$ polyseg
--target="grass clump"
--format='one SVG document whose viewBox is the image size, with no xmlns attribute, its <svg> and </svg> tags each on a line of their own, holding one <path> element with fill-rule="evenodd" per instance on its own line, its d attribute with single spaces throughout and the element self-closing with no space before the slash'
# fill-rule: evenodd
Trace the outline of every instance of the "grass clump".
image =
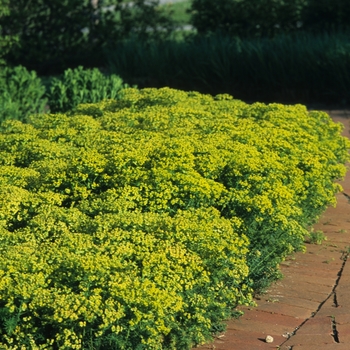
<svg viewBox="0 0 350 350">
<path fill-rule="evenodd" d="M 306 242 L 310 243 L 311 244 L 321 245 L 323 242 L 327 240 L 327 238 L 324 233 L 323 231 L 319 230 L 315 231 L 312 231 L 308 234 L 306 238 Z"/>
<path fill-rule="evenodd" d="M 214 35 L 207 37 L 192 36 L 186 40 L 144 43 L 137 40 L 131 40 L 111 45 L 106 52 L 106 59 L 109 71 L 122 76 L 128 82 L 143 87 L 158 87 L 169 86 L 186 90 L 195 90 L 211 94 L 228 93 L 240 99 L 255 101 L 294 103 L 349 103 L 350 79 L 350 42 L 348 32 L 341 31 L 328 33 L 297 33 L 293 35 L 279 35 L 273 38 L 241 39 L 237 37 Z"/>
</svg>

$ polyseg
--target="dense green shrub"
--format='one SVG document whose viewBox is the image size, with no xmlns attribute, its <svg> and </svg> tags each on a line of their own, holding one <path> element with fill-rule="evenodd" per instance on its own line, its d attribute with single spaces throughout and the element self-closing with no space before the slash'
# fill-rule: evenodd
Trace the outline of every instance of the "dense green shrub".
<svg viewBox="0 0 350 350">
<path fill-rule="evenodd" d="M 51 112 L 65 112 L 73 109 L 80 103 L 88 103 L 99 102 L 105 99 L 115 99 L 122 88 L 126 87 L 121 78 L 115 75 L 105 76 L 97 69 L 84 69 L 81 67 L 66 70 L 62 76 L 51 79 L 45 87 L 34 71 L 29 72 L 26 68 L 19 66 L 14 68 L 3 67 L 0 73 L 0 120 L 11 119 L 17 119 L 25 122 L 31 114 L 40 113 L 44 113 L 45 107 L 50 108 Z"/>
<path fill-rule="evenodd" d="M 23 67 L 19 66 L 14 68 L 6 67 L 2 67 L 0 71 L 0 121 L 7 119 L 17 119 L 22 121 L 26 121 L 30 114 L 43 113 L 46 104 L 45 91 L 45 87 L 41 84 L 41 80 L 39 79 L 34 71 L 30 72 Z"/>
<path fill-rule="evenodd" d="M 270 37 L 282 33 L 288 33 L 300 29 L 318 31 L 328 31 L 336 29 L 340 29 L 349 28 L 349 4 L 347 0 L 238 0 L 222 0 L 218 1 L 202 0 L 193 0 L 191 4 L 191 23 L 198 30 L 199 34 L 204 34 L 216 32 L 224 33 L 225 35 Z"/>
<path fill-rule="evenodd" d="M 302 17 L 302 12 L 307 4 L 307 0 L 257 0 L 253 1 L 245 0 L 223 0 L 219 1 L 201 0 L 193 0 L 191 4 L 191 24 L 198 30 L 199 34 L 204 34 L 212 32 L 220 32 L 225 34 L 243 36 L 272 36 L 278 33 L 291 31 L 297 29 L 301 25 Z"/>
<path fill-rule="evenodd" d="M 172 12 L 171 8 L 159 6 L 159 0 L 135 0 L 131 2 L 132 6 L 121 5 L 118 10 L 119 10 L 118 32 L 114 31 L 114 39 L 128 39 L 130 36 L 135 37 L 143 41 L 149 41 L 150 39 L 161 40 L 170 38 L 176 24 L 171 17 Z M 107 28 L 107 30 L 113 30 L 113 28 Z"/>
<path fill-rule="evenodd" d="M 29 3 L 25 0 L 9 1 L 8 5 L 9 15 L 0 18 L 0 26 L 3 30 L 4 35 L 9 34 L 18 36 L 20 45 L 13 48 L 6 56 L 8 63 L 14 65 L 24 65 L 29 69 L 33 69 L 42 74 L 59 74 L 65 69 L 75 67 L 82 64 L 86 66 L 97 66 L 101 65 L 103 46 L 110 40 L 120 40 L 134 34 L 143 38 L 166 35 L 167 31 L 159 31 L 151 30 L 159 26 L 169 28 L 171 20 L 157 7 L 158 1 L 153 1 L 140 0 L 134 1 L 131 7 L 125 4 L 123 0 L 117 0 L 95 1 L 93 5 L 91 0 L 34 0 Z"/>
<path fill-rule="evenodd" d="M 341 127 L 322 112 L 309 112 L 301 105 L 292 106 L 255 104 L 248 105 L 227 95 L 212 96 L 166 89 L 125 89 L 120 100 L 81 105 L 71 115 L 57 114 L 32 117 L 30 125 L 8 120 L 1 125 L 0 144 L 0 241 L 0 346 L 10 349 L 14 346 L 54 349 L 185 349 L 208 338 L 210 331 L 229 315 L 234 306 L 251 302 L 250 277 L 257 281 L 276 275 L 276 265 L 291 251 L 303 248 L 303 239 L 308 227 L 328 205 L 335 202 L 334 194 L 341 187 L 332 181 L 344 176 L 349 144 L 340 134 Z"/>
<path fill-rule="evenodd" d="M 9 52 L 6 58 L 8 62 L 14 65 L 23 65 L 30 69 L 46 73 L 47 70 L 62 70 L 65 65 L 74 63 L 74 61 L 83 55 L 90 57 L 93 54 L 87 55 L 87 45 L 91 43 L 88 36 L 81 32 L 83 28 L 90 28 L 95 25 L 91 19 L 94 11 L 89 0 L 80 0 L 66 1 L 56 0 L 50 1 L 36 0 L 29 3 L 25 0 L 11 1 L 9 5 L 9 16 L 3 18 L 0 23 L 5 33 L 13 33 L 18 36 L 20 45 Z"/>
<path fill-rule="evenodd" d="M 93 69 L 84 69 L 81 66 L 75 69 L 67 69 L 61 77 L 52 79 L 49 90 L 48 95 L 49 104 L 51 112 L 65 112 L 69 110 L 73 110 L 78 104 L 85 103 L 92 103 L 99 102 L 105 99 L 115 99 L 122 88 L 125 87 L 121 78 L 115 75 L 107 76 L 103 75 L 97 68 Z"/>
<path fill-rule="evenodd" d="M 11 46 L 15 43 L 17 38 L 15 36 L 11 35 L 6 35 L 3 33 L 3 29 L 1 25 L 0 23 L 0 26 L 0 66 L 4 64 L 3 56 L 8 53 L 8 52 L 11 48 Z M 2 18 L 8 16 L 10 12 L 9 8 L 10 0 L 0 0 L 0 22 L 1 23 Z"/>
<path fill-rule="evenodd" d="M 316 32 L 331 31 L 347 28 L 349 28 L 350 24 L 349 20 L 350 16 L 350 8 L 348 0 L 308 0 L 308 5 L 305 9 L 303 19 L 304 25 L 306 29 L 310 29 Z"/>
</svg>

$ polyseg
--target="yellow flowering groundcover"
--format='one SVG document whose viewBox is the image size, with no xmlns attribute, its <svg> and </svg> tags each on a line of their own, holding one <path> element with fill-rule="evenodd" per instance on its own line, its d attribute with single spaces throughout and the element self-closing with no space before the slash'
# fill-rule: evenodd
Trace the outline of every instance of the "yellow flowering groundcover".
<svg viewBox="0 0 350 350">
<path fill-rule="evenodd" d="M 140 90 L 124 89 L 121 99 L 81 105 L 71 113 L 33 116 L 27 124 L 11 120 L 2 123 L 0 138 L 0 348 L 12 349 L 187 349 L 206 340 L 236 306 L 252 303 L 252 293 L 264 281 L 271 281 L 278 273 L 278 265 L 291 251 L 303 249 L 303 241 L 308 228 L 328 205 L 336 203 L 334 194 L 341 189 L 334 181 L 344 176 L 350 142 L 340 135 L 341 125 L 334 123 L 325 112 L 308 112 L 303 105 L 289 106 L 257 103 L 250 105 L 226 95 L 211 96 L 165 88 Z"/>
</svg>

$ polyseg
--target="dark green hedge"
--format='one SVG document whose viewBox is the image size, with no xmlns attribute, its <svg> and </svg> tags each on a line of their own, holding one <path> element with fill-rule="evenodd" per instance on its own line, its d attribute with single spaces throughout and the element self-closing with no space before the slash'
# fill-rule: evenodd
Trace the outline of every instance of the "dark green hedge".
<svg viewBox="0 0 350 350">
<path fill-rule="evenodd" d="M 271 37 L 277 34 L 286 33 L 302 30 L 319 32 L 349 28 L 350 7 L 348 0 L 222 0 L 218 1 L 204 0 L 193 0 L 191 4 L 191 22 L 200 34 L 219 32 L 226 35 L 246 37 L 248 36 Z"/>
</svg>

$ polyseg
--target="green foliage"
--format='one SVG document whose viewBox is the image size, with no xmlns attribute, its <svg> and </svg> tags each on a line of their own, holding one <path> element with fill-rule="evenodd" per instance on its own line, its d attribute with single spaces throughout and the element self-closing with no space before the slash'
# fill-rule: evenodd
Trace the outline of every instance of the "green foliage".
<svg viewBox="0 0 350 350">
<path fill-rule="evenodd" d="M 260 103 L 249 105 L 225 95 L 212 96 L 163 88 L 164 89 L 124 89 L 120 99 L 80 105 L 70 115 L 50 114 L 31 117 L 29 125 L 11 120 L 1 124 L 0 146 L 0 346 L 6 349 L 15 347 L 53 349 L 188 349 L 194 344 L 204 342 L 237 305 L 251 303 L 251 285 L 274 278 L 278 272 L 278 263 L 294 250 L 302 249 L 307 227 L 314 222 L 326 206 L 335 202 L 335 194 L 341 187 L 333 181 L 344 176 L 350 144 L 340 135 L 341 127 L 322 112 L 308 112 L 304 106 L 265 105 Z"/>
<path fill-rule="evenodd" d="M 350 39 L 349 32 L 328 33 L 296 33 L 292 35 L 281 35 L 270 39 L 266 38 L 243 40 L 226 36 L 197 37 L 187 41 L 153 43 L 149 45 L 137 40 L 133 40 L 111 47 L 107 56 L 109 71 L 121 75 L 124 80 L 142 87 L 156 87 L 169 86 L 189 90 L 195 90 L 212 94 L 229 93 L 240 99 L 254 101 L 300 103 L 325 103 L 342 104 L 350 101 Z"/>
<path fill-rule="evenodd" d="M 28 68 L 41 72 L 45 72 L 49 70 L 62 70 L 65 65 L 72 64 L 83 55 L 87 56 L 87 47 L 90 43 L 93 46 L 92 40 L 81 31 L 84 28 L 90 28 L 95 25 L 91 19 L 94 10 L 91 5 L 90 0 L 78 0 L 68 1 L 54 0 L 50 1 L 40 0 L 34 0 L 29 3 L 25 0 L 14 1 L 16 2 L 11 1 L 9 5 L 9 15 L 1 20 L 0 24 L 5 32 L 9 33 L 13 33 L 18 36 L 20 45 L 9 52 L 6 57 L 9 62 L 14 65 L 22 64 Z"/>
<path fill-rule="evenodd" d="M 171 15 L 177 25 L 182 25 L 187 24 L 190 22 L 191 14 L 190 16 L 191 1 L 186 0 L 182 0 L 182 1 L 171 2 L 165 3 L 167 4 L 162 5 L 165 9 L 170 10 L 172 11 Z"/>
<path fill-rule="evenodd" d="M 78 104 L 85 103 L 92 103 L 99 102 L 105 99 L 115 99 L 122 88 L 125 87 L 121 78 L 115 75 L 108 76 L 104 76 L 97 68 L 84 70 L 81 66 L 75 69 L 67 69 L 62 76 L 58 78 L 53 78 L 51 82 L 48 94 L 49 104 L 51 112 L 65 112 L 69 110 L 73 110 Z"/>
<path fill-rule="evenodd" d="M 132 6 L 121 6 L 118 13 L 120 20 L 118 23 L 118 32 L 114 31 L 114 40 L 119 39 L 123 40 L 129 38 L 130 36 L 135 37 L 143 41 L 156 40 L 163 40 L 171 37 L 175 23 L 171 16 L 173 12 L 170 7 L 159 6 L 159 0 L 135 0 L 131 2 Z M 113 30 L 113 28 L 108 28 L 108 30 Z"/>
<path fill-rule="evenodd" d="M 278 33 L 291 31 L 299 28 L 297 23 L 302 21 L 302 12 L 308 2 L 307 0 L 258 0 L 254 1 L 244 0 L 223 0 L 219 1 L 201 0 L 193 0 L 191 4 L 191 23 L 198 31 L 201 34 L 220 32 L 225 34 L 243 36 L 273 36 Z"/>
<path fill-rule="evenodd" d="M 319 230 L 315 231 L 312 231 L 307 235 L 306 240 L 308 243 L 313 244 L 321 245 L 323 242 L 323 241 L 327 240 L 327 238 L 324 233 L 323 231 Z"/>
<path fill-rule="evenodd" d="M 349 28 L 349 23 L 350 11 L 349 2 L 346 0 L 308 0 L 308 5 L 305 10 L 304 19 L 304 26 L 316 32 L 323 31 L 332 31 L 347 28 Z"/>
<path fill-rule="evenodd" d="M 263 37 L 271 37 L 281 33 L 288 33 L 299 29 L 316 31 L 328 31 L 349 28 L 349 14 L 350 16 L 349 4 L 347 0 L 257 0 L 253 1 L 249 0 L 223 0 L 219 1 L 201 0 L 193 0 L 191 4 L 191 22 L 200 34 L 205 34 L 219 32 L 232 36 L 250 37 L 254 36 Z"/>
<path fill-rule="evenodd" d="M 4 17 L 8 16 L 10 12 L 9 8 L 10 0 L 0 0 L 0 67 L 5 63 L 3 59 L 3 56 L 8 53 L 12 45 L 16 43 L 16 37 L 12 35 L 7 35 L 3 33 L 3 29 L 1 25 L 1 21 Z"/>
<path fill-rule="evenodd" d="M 121 0 L 96 1 L 93 7 L 91 0 L 34 0 L 29 3 L 25 0 L 8 2 L 8 16 L 0 17 L 0 25 L 5 33 L 18 36 L 20 45 L 14 48 L 6 55 L 6 59 L 13 65 L 23 65 L 42 74 L 54 74 L 61 73 L 64 69 L 80 65 L 93 66 L 100 64 L 103 57 L 103 48 L 109 41 L 122 40 L 129 36 L 134 35 L 143 39 L 151 37 L 164 37 L 170 32 L 163 29 L 171 27 L 171 21 L 155 0 L 150 1 L 142 0 L 134 1 L 131 7 L 126 4 Z M 163 27 L 162 30 L 154 31 L 156 27 Z"/>
<path fill-rule="evenodd" d="M 121 78 L 115 75 L 105 76 L 97 69 L 83 69 L 81 66 L 74 70 L 69 69 L 65 71 L 62 77 L 54 78 L 47 83 L 47 89 L 42 83 L 34 71 L 30 72 L 22 66 L 13 68 L 5 67 L 0 71 L 0 120 L 11 119 L 16 119 L 26 122 L 30 115 L 37 113 L 43 113 L 46 107 L 50 108 L 51 112 L 65 112 L 69 110 L 73 110 L 79 103 L 87 103 L 99 102 L 105 99 L 116 99 L 121 89 L 126 87 Z M 45 106 L 48 102 L 49 106 Z"/>
<path fill-rule="evenodd" d="M 1 68 L 0 75 L 0 121 L 7 119 L 17 119 L 25 122 L 31 114 L 39 113 L 43 113 L 46 103 L 46 99 L 44 98 L 45 92 L 45 87 L 44 87 L 34 71 L 30 72 L 23 67 L 19 66 L 14 68 L 5 67 Z"/>
</svg>

